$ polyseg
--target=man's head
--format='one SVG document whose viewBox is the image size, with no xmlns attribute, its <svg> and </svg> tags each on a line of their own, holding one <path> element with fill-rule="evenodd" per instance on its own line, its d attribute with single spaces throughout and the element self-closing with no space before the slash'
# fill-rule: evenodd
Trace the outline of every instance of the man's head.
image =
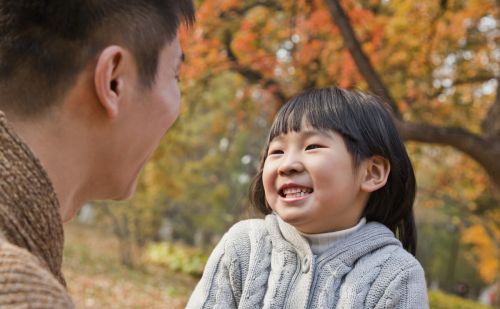
<svg viewBox="0 0 500 309">
<path fill-rule="evenodd" d="M 156 76 L 160 51 L 166 44 L 174 39 L 181 21 L 191 24 L 194 20 L 194 8 L 191 0 L 1 0 L 0 5 L 0 100 L 0 109 L 11 112 L 23 117 L 41 116 L 61 101 L 64 95 L 75 81 L 78 74 L 83 68 L 94 61 L 105 47 L 114 44 L 128 48 L 136 60 L 143 87 L 152 86 Z"/>
<path fill-rule="evenodd" d="M 182 54 L 177 34 L 181 22 L 191 25 L 194 21 L 194 9 L 192 0 L 18 0 L 0 0 L 0 107 L 11 121 L 14 128 L 25 140 L 47 170 L 60 201 L 63 220 L 69 220 L 84 202 L 97 199 L 121 199 L 129 197 L 133 193 L 138 174 L 166 131 L 176 119 L 179 113 L 180 92 L 177 81 Z"/>
</svg>

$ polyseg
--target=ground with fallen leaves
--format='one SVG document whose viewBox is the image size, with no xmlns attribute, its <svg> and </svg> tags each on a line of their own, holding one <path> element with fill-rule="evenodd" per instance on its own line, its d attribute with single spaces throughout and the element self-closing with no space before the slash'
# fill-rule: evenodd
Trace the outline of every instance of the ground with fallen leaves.
<svg viewBox="0 0 500 309">
<path fill-rule="evenodd" d="M 123 265 L 119 261 L 118 243 L 114 237 L 108 233 L 86 226 L 75 223 L 71 223 L 65 226 L 65 246 L 63 270 L 67 281 L 69 291 L 72 296 L 77 308 L 118 308 L 122 309 L 133 308 L 184 308 L 187 300 L 198 279 L 184 274 L 176 273 L 163 268 L 150 265 L 141 264 L 140 260 L 136 260 L 137 267 L 129 268 Z"/>
</svg>

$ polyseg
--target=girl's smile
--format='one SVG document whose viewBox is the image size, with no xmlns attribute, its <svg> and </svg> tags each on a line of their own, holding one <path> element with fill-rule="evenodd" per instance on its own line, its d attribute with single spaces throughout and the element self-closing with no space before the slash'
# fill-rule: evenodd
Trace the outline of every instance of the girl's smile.
<svg viewBox="0 0 500 309">
<path fill-rule="evenodd" d="M 297 184 L 291 183 L 283 185 L 279 191 L 279 195 L 286 201 L 290 201 L 299 200 L 304 197 L 308 197 L 313 191 L 312 188 L 301 186 Z"/>
</svg>

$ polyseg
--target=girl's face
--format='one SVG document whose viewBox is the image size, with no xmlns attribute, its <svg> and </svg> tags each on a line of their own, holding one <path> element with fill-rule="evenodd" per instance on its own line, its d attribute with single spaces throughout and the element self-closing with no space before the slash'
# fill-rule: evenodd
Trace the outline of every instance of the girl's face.
<svg viewBox="0 0 500 309">
<path fill-rule="evenodd" d="M 286 222 L 293 225 L 301 232 L 312 234 L 342 230 L 357 225 L 370 194 L 361 189 L 361 184 L 365 174 L 362 161 L 358 168 L 354 169 L 352 157 L 348 151 L 341 135 L 333 131 L 319 131 L 305 124 L 300 131 L 279 135 L 271 141 L 263 169 L 263 182 L 266 199 L 273 210 Z"/>
</svg>

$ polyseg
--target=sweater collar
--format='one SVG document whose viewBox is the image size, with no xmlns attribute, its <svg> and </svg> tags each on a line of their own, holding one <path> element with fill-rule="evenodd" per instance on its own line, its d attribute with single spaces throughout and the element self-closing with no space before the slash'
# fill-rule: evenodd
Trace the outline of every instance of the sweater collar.
<svg viewBox="0 0 500 309">
<path fill-rule="evenodd" d="M 371 252 L 388 245 L 394 245 L 401 246 L 400 242 L 388 228 L 382 224 L 377 222 L 371 221 L 361 226 L 356 232 L 351 234 L 344 238 L 337 241 L 325 252 L 317 257 L 318 261 L 334 259 L 341 263 L 345 266 L 350 267 L 361 257 Z M 297 252 L 301 259 L 307 256 L 311 256 L 312 252 L 309 244 L 293 226 L 285 222 L 275 214 L 271 214 L 266 217 L 266 222 L 267 228 L 278 250 L 292 250 Z"/>
<path fill-rule="evenodd" d="M 0 184 L 0 228 L 3 238 L 15 245 L 27 250 L 37 257 L 53 274 L 64 286 L 65 283 L 61 271 L 64 238 L 61 217 L 59 211 L 60 206 L 50 180 L 41 164 L 28 147 L 14 132 L 8 125 L 4 114 L 0 110 L 0 176 L 2 180 Z"/>
<path fill-rule="evenodd" d="M 346 238 L 350 235 L 354 233 L 367 223 L 364 217 L 358 222 L 358 224 L 350 228 L 342 230 L 331 232 L 322 233 L 316 234 L 309 234 L 298 231 L 308 242 L 310 244 L 312 252 L 316 255 L 320 255 L 328 250 L 336 242 Z"/>
<path fill-rule="evenodd" d="M 309 256 L 312 256 L 312 252 L 308 242 L 305 238 L 301 236 L 293 226 L 283 221 L 278 215 L 274 214 L 267 215 L 265 219 L 267 229 L 270 235 L 273 242 L 273 246 L 279 251 L 289 251 L 296 252 L 299 256 L 301 260 Z"/>
</svg>

